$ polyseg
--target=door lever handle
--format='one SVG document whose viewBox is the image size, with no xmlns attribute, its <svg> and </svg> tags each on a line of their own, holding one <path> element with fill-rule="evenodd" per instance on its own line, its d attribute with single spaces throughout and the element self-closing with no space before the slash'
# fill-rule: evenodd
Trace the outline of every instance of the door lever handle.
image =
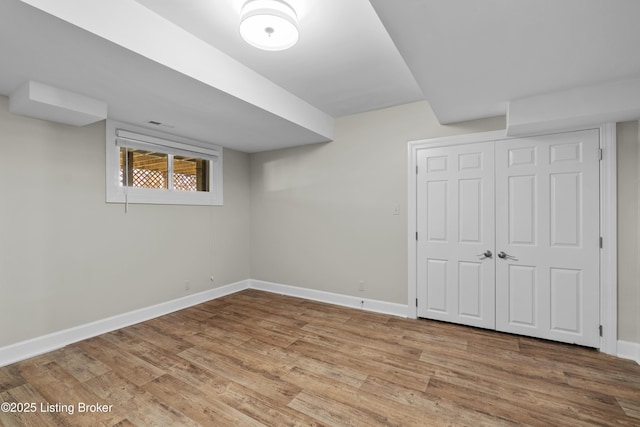
<svg viewBox="0 0 640 427">
<path fill-rule="evenodd" d="M 490 250 L 488 250 L 481 254 L 476 255 L 478 256 L 482 256 L 484 260 L 484 258 L 491 258 L 493 254 L 492 253 Z"/>
<path fill-rule="evenodd" d="M 511 259 L 516 260 L 518 259 L 514 256 L 508 254 L 503 251 L 501 251 L 498 255 L 499 258 L 504 259 Z"/>
</svg>

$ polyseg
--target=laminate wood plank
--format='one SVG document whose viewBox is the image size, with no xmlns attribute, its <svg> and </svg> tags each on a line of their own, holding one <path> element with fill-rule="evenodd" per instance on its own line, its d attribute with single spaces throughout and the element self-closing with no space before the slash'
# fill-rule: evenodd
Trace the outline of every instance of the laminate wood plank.
<svg viewBox="0 0 640 427">
<path fill-rule="evenodd" d="M 181 353 L 182 357 L 207 370 L 211 371 L 215 374 L 226 378 L 264 395 L 267 395 L 283 404 L 287 403 L 301 391 L 297 386 L 281 381 L 279 376 L 268 372 L 261 371 L 260 367 L 250 367 L 242 366 L 241 361 L 229 356 L 223 356 L 201 348 L 196 347 Z"/>
<path fill-rule="evenodd" d="M 508 388 L 515 385 L 517 395 L 529 393 L 544 393 L 566 403 L 572 402 L 568 399 L 574 396 L 570 393 L 575 390 L 564 381 L 559 381 L 555 378 L 563 377 L 561 372 L 549 371 L 547 377 L 537 369 L 533 369 L 534 373 L 527 372 L 528 368 L 525 364 L 519 369 L 523 372 L 513 372 L 483 363 L 479 358 L 475 364 L 473 358 L 466 361 L 460 361 L 452 357 L 439 356 L 438 360 L 429 359 L 436 365 L 444 366 L 444 369 L 437 369 L 434 376 L 447 382 L 463 375 L 465 383 L 475 382 L 468 386 L 472 389 L 478 385 L 474 383 L 488 383 L 490 388 Z"/>
<path fill-rule="evenodd" d="M 625 381 L 613 380 L 608 380 L 602 377 L 602 373 L 591 375 L 583 373 L 566 373 L 567 381 L 570 386 L 590 392 L 597 391 L 609 395 L 617 399 L 640 401 L 640 383 L 630 383 Z M 634 365 L 633 370 L 636 369 Z"/>
<path fill-rule="evenodd" d="M 112 426 L 115 427 L 135 427 L 137 426 L 130 421 L 131 420 L 126 419 Z"/>
<path fill-rule="evenodd" d="M 310 417 L 318 420 L 327 425 L 336 426 L 370 427 L 375 426 L 391 426 L 391 424 L 384 424 L 383 420 L 373 415 L 335 401 L 324 395 L 304 390 L 293 399 L 288 405 L 289 407 L 305 414 Z"/>
<path fill-rule="evenodd" d="M 316 357 L 321 358 L 327 362 L 346 367 L 364 373 L 374 372 L 379 376 L 391 382 L 404 385 L 415 390 L 424 390 L 433 372 L 428 371 L 422 372 L 418 372 L 386 365 L 381 358 L 373 355 L 369 358 L 364 357 L 360 354 L 356 353 L 350 353 L 349 349 L 340 351 L 330 345 L 317 344 L 322 341 L 317 340 L 314 342 L 298 341 L 290 346 L 289 350 L 308 357 Z M 372 361 L 372 357 L 376 359 Z"/>
<path fill-rule="evenodd" d="M 458 337 L 453 336 L 449 338 L 447 335 L 434 335 L 424 332 L 406 331 L 403 336 L 402 345 L 407 344 L 415 348 L 424 348 L 425 345 L 429 349 L 440 346 L 445 346 L 448 348 L 453 348 L 464 351 L 468 348 L 468 343 L 466 339 L 462 339 Z"/>
<path fill-rule="evenodd" d="M 316 374 L 327 378 L 339 384 L 343 384 L 358 388 L 366 379 L 369 375 L 358 370 L 333 363 L 327 362 L 319 358 L 303 356 L 288 349 L 283 349 L 279 347 L 270 345 L 260 341 L 251 341 L 246 344 L 250 350 L 271 358 L 284 361 L 291 367 L 299 367 Z"/>
<path fill-rule="evenodd" d="M 185 362 L 181 358 L 176 355 L 174 351 L 161 345 L 157 345 L 147 341 L 138 339 L 138 335 L 127 328 L 106 334 L 101 336 L 101 338 L 123 352 L 132 356 L 156 368 L 156 375 L 165 372 L 173 366 Z M 183 345 L 178 348 L 183 348 Z"/>
<path fill-rule="evenodd" d="M 282 404 L 266 395 L 258 393 L 254 390 L 248 388 L 232 381 L 229 385 L 225 393 L 220 396 L 220 400 L 230 406 L 235 407 L 240 411 L 267 426 L 288 426 L 292 427 L 313 426 L 323 426 L 324 424 L 313 418 Z"/>
<path fill-rule="evenodd" d="M 434 377 L 449 383 L 468 387 L 488 395 L 498 395 L 516 404 L 520 404 L 519 400 L 534 401 L 547 400 L 568 403 L 577 408 L 584 408 L 585 412 L 593 411 L 618 415 L 622 413 L 614 397 L 597 391 L 589 391 L 566 384 L 555 387 L 549 387 L 544 381 L 526 380 L 516 382 L 512 381 L 505 381 L 505 377 L 495 377 L 478 374 L 472 371 L 450 371 L 448 372 L 437 372 Z M 551 401 L 548 405 L 555 405 Z"/>
<path fill-rule="evenodd" d="M 287 347 L 283 347 L 277 343 L 270 343 L 258 338 L 252 338 L 243 345 L 243 351 L 245 351 L 257 358 L 259 358 L 265 362 L 269 360 L 278 360 L 285 371 L 292 367 L 301 364 L 300 356 L 292 352 L 288 351 Z"/>
<path fill-rule="evenodd" d="M 591 377 L 601 377 L 609 380 L 614 379 L 619 382 L 635 385 L 640 384 L 640 373 L 632 368 L 638 365 L 630 360 L 623 360 L 609 355 L 599 354 L 596 350 L 567 344 L 554 343 L 545 341 L 536 342 L 519 337 L 521 349 L 519 353 L 522 357 L 535 360 L 539 363 L 550 362 L 567 373 L 585 374 Z"/>
<path fill-rule="evenodd" d="M 278 328 L 271 328 L 257 327 L 255 319 L 245 316 L 241 316 L 236 313 L 220 313 L 217 317 L 220 327 L 232 334 L 238 336 L 249 336 L 253 340 L 259 340 L 283 347 L 286 347 L 295 341 L 297 338 L 289 333 L 287 333 L 286 326 L 282 326 Z"/>
<path fill-rule="evenodd" d="M 177 426 L 194 427 L 199 425 L 178 410 L 161 401 L 141 387 L 131 382 L 113 371 L 90 380 L 86 384 L 102 401 L 111 403 L 116 411 L 121 414 L 126 414 L 126 421 L 138 426 Z"/>
<path fill-rule="evenodd" d="M 465 408 L 449 400 L 425 392 L 407 388 L 401 385 L 378 378 L 374 375 L 370 375 L 361 387 L 362 390 L 393 402 L 409 407 L 409 411 L 420 414 L 420 418 L 425 421 L 425 425 L 456 425 L 493 427 L 503 425 L 511 425 L 512 423 L 498 419 L 492 415 Z"/>
<path fill-rule="evenodd" d="M 514 352 L 518 352 L 520 349 L 520 344 L 518 340 L 515 340 L 505 334 L 499 336 L 493 333 L 489 334 L 479 334 L 476 336 L 468 337 L 466 351 L 473 352 L 477 351 L 484 353 L 489 349 L 501 350 Z"/>
<path fill-rule="evenodd" d="M 0 402 L 19 403 L 36 403 L 36 412 L 21 412 L 17 411 L 13 412 L 0 411 L 0 425 L 6 427 L 20 427 L 28 425 L 36 427 L 47 427 L 53 425 L 63 425 L 67 424 L 57 413 L 43 412 L 40 409 L 40 404 L 48 401 L 41 395 L 29 384 L 25 384 L 16 387 L 6 392 L 0 393 Z"/>
<path fill-rule="evenodd" d="M 253 311 L 268 313 L 272 313 L 276 315 L 281 315 L 288 312 L 293 317 L 304 311 L 299 306 L 302 300 L 287 296 L 272 294 L 266 292 L 254 291 L 263 295 L 251 294 L 254 290 L 248 290 L 238 294 L 233 294 L 234 303 L 227 305 L 224 309 L 231 307 L 244 308 L 249 308 Z M 273 295 L 278 296 L 273 299 Z"/>
<path fill-rule="evenodd" d="M 332 327 L 336 327 L 341 330 L 355 335 L 357 342 L 365 343 L 360 337 L 367 337 L 371 340 L 377 340 L 383 341 L 385 345 L 390 345 L 394 347 L 409 349 L 414 349 L 415 356 L 421 354 L 421 350 L 428 350 L 433 343 L 440 346 L 445 345 L 447 348 L 454 347 L 465 352 L 468 348 L 468 338 L 457 340 L 453 337 L 449 336 L 435 340 L 427 334 L 403 330 L 402 328 L 384 323 L 376 323 L 364 324 L 353 319 L 336 325 L 329 321 L 318 319 L 312 324 Z M 375 348 L 380 345 L 372 341 Z"/>
<path fill-rule="evenodd" d="M 512 406 L 500 399 L 496 400 L 495 396 L 491 395 L 484 395 L 476 390 L 449 383 L 435 378 L 430 381 L 427 391 L 429 395 L 453 402 L 464 408 L 486 414 L 508 423 L 541 426 L 576 426 L 582 424 L 566 416 L 564 411 L 557 413 L 539 412 L 531 414 L 526 408 L 522 408 L 518 406 Z"/>
<path fill-rule="evenodd" d="M 153 319 L 144 324 L 151 327 L 163 336 L 172 340 L 176 346 L 176 351 L 183 351 L 178 347 L 181 345 L 185 345 L 184 340 L 186 337 L 199 331 L 184 326 L 187 324 L 192 325 L 196 323 L 203 325 L 203 329 L 212 324 L 211 319 L 214 315 L 200 321 L 192 322 L 180 319 L 178 314 L 173 313 Z M 165 346 L 164 342 L 162 345 Z"/>
<path fill-rule="evenodd" d="M 103 337 L 96 337 L 89 340 L 79 342 L 77 345 L 80 349 L 93 358 L 98 360 L 110 367 L 112 371 L 117 373 L 137 385 L 140 386 L 164 374 L 164 371 L 145 361 L 125 351 L 113 347 L 110 342 Z"/>
<path fill-rule="evenodd" d="M 390 317 L 387 326 L 396 329 L 405 331 L 405 338 L 410 341 L 414 341 L 425 344 L 433 348 L 444 347 L 450 348 L 454 347 L 461 350 L 466 350 L 468 346 L 468 342 L 472 335 L 470 334 L 460 333 L 461 329 L 452 328 L 450 324 L 432 321 L 426 321 L 422 319 L 417 320 L 395 317 Z"/>
<path fill-rule="evenodd" d="M 537 380 L 543 380 L 547 384 L 551 383 L 559 385 L 568 383 L 563 371 L 548 368 L 545 364 L 533 364 L 525 365 L 532 360 L 513 361 L 514 353 L 506 352 L 499 353 L 489 352 L 482 354 L 465 352 L 453 348 L 437 347 L 423 352 L 420 357 L 420 361 L 451 370 L 466 370 L 473 366 L 474 371 L 486 376 L 506 376 L 519 381 L 524 381 L 528 379 Z"/>
<path fill-rule="evenodd" d="M 67 372 L 54 362 L 50 362 L 43 368 L 26 363 L 20 367 L 21 374 L 38 392 L 45 400 L 38 403 L 46 406 L 46 411 L 41 410 L 37 411 L 41 413 L 48 411 L 56 413 L 66 424 L 80 426 L 110 426 L 124 418 L 116 411 L 87 413 L 80 409 L 80 405 L 93 405 L 97 403 L 108 404 L 107 402 L 100 402 L 100 398 Z"/>
<path fill-rule="evenodd" d="M 640 424 L 640 400 L 630 400 L 619 398 L 615 398 L 627 416 L 638 419 L 638 424 Z"/>
<path fill-rule="evenodd" d="M 197 388 L 199 392 L 207 396 L 216 397 L 224 393 L 227 389 L 231 382 L 228 378 L 218 375 L 211 371 L 203 368 L 184 359 L 182 363 L 174 365 L 167 369 L 167 374 L 193 387 Z"/>
<path fill-rule="evenodd" d="M 174 408 L 200 425 L 212 426 L 217 425 L 241 425 L 251 427 L 264 427 L 264 425 L 234 408 L 217 399 L 210 399 L 202 395 L 199 390 L 169 375 L 165 375 L 145 384 L 142 388 L 170 407 Z"/>
<path fill-rule="evenodd" d="M 253 305 L 241 302 L 232 304 L 218 311 L 218 314 L 224 313 L 243 317 L 243 319 L 257 318 L 285 326 L 300 327 L 304 326 L 307 322 L 298 319 L 299 313 L 293 311 L 295 307 L 289 309 L 266 305 Z"/>
<path fill-rule="evenodd" d="M 297 319 L 308 322 L 312 322 L 317 319 L 339 323 L 348 322 L 352 317 L 352 313 L 345 313 L 341 307 L 335 307 L 328 304 L 310 302 L 301 306 L 301 312 L 296 317 Z"/>
<path fill-rule="evenodd" d="M 227 313 L 235 313 L 242 316 L 249 316 L 267 319 L 272 318 L 281 320 L 284 324 L 291 325 L 297 325 L 300 321 L 295 319 L 304 311 L 295 304 L 287 305 L 279 303 L 274 304 L 256 303 L 244 300 L 239 300 L 220 309 L 218 313 L 224 312 Z"/>
<path fill-rule="evenodd" d="M 305 342 L 326 347 L 331 352 L 343 353 L 352 357 L 357 356 L 358 360 L 372 362 L 386 369 L 409 370 L 413 373 L 424 371 L 428 374 L 432 373 L 432 367 L 420 360 L 422 349 L 410 346 L 406 347 L 397 345 L 393 341 L 385 342 L 380 339 L 357 339 L 353 334 L 345 333 L 339 330 L 332 330 L 322 327 L 306 326 L 302 329 L 311 333 L 297 341 L 293 345 L 298 346 Z"/>
<path fill-rule="evenodd" d="M 184 339 L 193 333 L 187 329 L 182 335 L 177 335 L 164 331 L 160 328 L 154 326 L 154 324 L 158 325 L 157 318 L 155 323 L 152 321 L 136 324 L 126 328 L 127 332 L 135 335 L 141 340 L 149 342 L 156 345 L 161 346 L 169 351 L 175 352 L 179 352 L 191 347 L 191 344 Z"/>
<path fill-rule="evenodd" d="M 361 421 L 368 421 L 375 425 L 422 426 L 424 421 L 419 417 L 420 411 L 415 407 L 411 408 L 367 392 L 355 387 L 337 383 L 323 376 L 319 376 L 303 369 L 295 367 L 283 378 L 287 381 L 297 385 L 306 392 L 327 397 L 334 401 L 356 410 L 360 416 L 365 416 Z"/>
<path fill-rule="evenodd" d="M 83 382 L 108 372 L 111 370 L 108 366 L 85 353 L 75 346 L 69 346 L 54 352 L 53 360 L 62 368 L 78 380 L 78 381 Z"/>
<path fill-rule="evenodd" d="M 27 382 L 20 374 L 18 369 L 16 365 L 13 365 L 0 370 L 0 393 L 7 390 L 23 385 Z"/>
<path fill-rule="evenodd" d="M 564 417 L 569 417 L 564 422 L 575 419 L 596 423 L 600 423 L 612 418 L 622 416 L 623 412 L 615 400 L 600 394 L 593 393 L 589 394 L 570 387 L 563 387 L 562 399 L 555 393 L 550 394 L 542 387 L 533 387 L 527 384 L 498 381 L 469 373 L 458 372 L 446 375 L 438 374 L 432 378 L 428 392 L 433 392 L 434 383 L 439 390 L 458 387 L 463 388 L 465 395 L 474 394 L 492 402 L 494 406 L 491 413 L 496 415 L 501 414 L 504 418 L 511 417 L 515 422 L 531 423 L 533 419 L 539 419 L 538 408 L 543 407 L 549 408 L 552 413 L 559 413 L 563 415 L 557 419 L 560 423 Z M 517 414 L 512 413 L 515 406 L 521 409 Z M 601 419 L 600 414 L 607 414 L 607 419 Z"/>
<path fill-rule="evenodd" d="M 196 345 L 204 339 L 208 337 L 237 346 L 242 346 L 252 337 L 236 333 L 232 330 L 229 330 L 226 326 L 228 322 L 223 318 L 222 318 L 217 315 L 212 318 L 213 324 L 206 327 L 195 334 L 185 337 L 186 341 Z"/>
<path fill-rule="evenodd" d="M 198 347 L 194 350 L 201 353 L 206 352 L 217 360 L 222 362 L 233 363 L 242 367 L 246 370 L 269 376 L 278 376 L 289 370 L 294 364 L 296 359 L 293 355 L 285 359 L 271 359 L 269 355 L 264 355 L 254 351 L 250 345 L 236 346 L 207 336 L 206 341 L 200 342 Z"/>
<path fill-rule="evenodd" d="M 182 312 L 175 312 L 162 317 L 175 327 L 186 332 L 180 336 L 186 341 L 188 341 L 188 336 L 204 332 L 216 326 L 217 322 L 216 315 L 212 314 L 208 317 L 200 320 L 197 320 L 191 317 L 182 315 Z"/>
<path fill-rule="evenodd" d="M 389 342 L 371 337 L 364 333 L 354 333 L 341 328 L 315 324 L 310 324 L 303 327 L 303 330 L 325 337 L 331 337 L 339 341 L 346 343 L 358 343 L 358 347 L 361 347 L 363 352 L 371 350 L 415 359 L 419 359 L 422 349 L 405 346 L 399 346 L 393 342 Z"/>
</svg>

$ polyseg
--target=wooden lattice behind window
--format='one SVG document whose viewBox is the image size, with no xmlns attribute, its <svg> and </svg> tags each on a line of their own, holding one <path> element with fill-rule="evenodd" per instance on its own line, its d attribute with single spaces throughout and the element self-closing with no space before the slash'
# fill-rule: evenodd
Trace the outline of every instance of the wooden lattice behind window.
<svg viewBox="0 0 640 427">
<path fill-rule="evenodd" d="M 143 188 L 153 188 L 164 189 L 168 188 L 168 156 L 163 153 L 156 153 L 133 149 L 126 150 L 127 159 L 125 156 L 125 149 L 122 149 L 120 155 L 120 182 L 124 186 L 124 169 L 128 168 L 128 186 Z M 173 189 L 183 191 L 208 191 L 208 162 L 204 160 L 175 155 L 173 159 Z"/>
</svg>

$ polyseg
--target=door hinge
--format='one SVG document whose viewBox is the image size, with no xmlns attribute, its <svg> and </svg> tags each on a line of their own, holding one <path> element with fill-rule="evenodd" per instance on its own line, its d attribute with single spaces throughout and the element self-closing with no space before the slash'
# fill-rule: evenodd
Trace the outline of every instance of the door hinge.
<svg viewBox="0 0 640 427">
<path fill-rule="evenodd" d="M 418 307 L 418 300 L 416 297 L 416 307 Z"/>
<path fill-rule="evenodd" d="M 418 241 L 418 232 L 416 232 L 415 235 L 416 241 Z"/>
<path fill-rule="evenodd" d="M 599 246 L 602 250 L 603 246 L 603 237 L 600 237 L 599 240 Z"/>
<path fill-rule="evenodd" d="M 419 167 L 420 166 L 416 165 L 416 174 L 419 174 Z"/>
<path fill-rule="evenodd" d="M 599 325 L 599 336 L 602 337 L 603 335 L 603 326 L 601 325 Z"/>
<path fill-rule="evenodd" d="M 603 150 L 604 149 L 600 148 L 598 150 L 598 157 L 600 161 L 603 160 Z"/>
</svg>

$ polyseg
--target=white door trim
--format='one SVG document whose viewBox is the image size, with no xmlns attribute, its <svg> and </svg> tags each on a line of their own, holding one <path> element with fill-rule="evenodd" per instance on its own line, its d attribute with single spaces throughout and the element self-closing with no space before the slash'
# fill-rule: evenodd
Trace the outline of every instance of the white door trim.
<svg viewBox="0 0 640 427">
<path fill-rule="evenodd" d="M 600 126 L 600 146 L 603 151 L 603 157 L 600 163 L 600 227 L 603 240 L 603 247 L 600 252 L 601 270 L 600 268 L 601 297 L 600 302 L 602 333 L 600 344 L 600 351 L 612 355 L 617 355 L 617 208 L 617 139 L 615 123 L 608 123 Z"/>
<path fill-rule="evenodd" d="M 600 351 L 613 355 L 617 355 L 617 212 L 616 123 L 610 123 L 600 126 L 600 146 L 603 150 L 603 159 L 600 163 L 600 222 L 603 247 L 600 252 L 601 267 L 600 272 L 600 319 L 603 331 L 600 343 Z M 407 231 L 408 253 L 408 318 L 417 318 L 417 246 L 416 242 L 417 224 L 417 151 L 426 148 L 503 140 L 508 139 L 505 130 L 412 141 L 408 142 L 408 227 Z"/>
</svg>

